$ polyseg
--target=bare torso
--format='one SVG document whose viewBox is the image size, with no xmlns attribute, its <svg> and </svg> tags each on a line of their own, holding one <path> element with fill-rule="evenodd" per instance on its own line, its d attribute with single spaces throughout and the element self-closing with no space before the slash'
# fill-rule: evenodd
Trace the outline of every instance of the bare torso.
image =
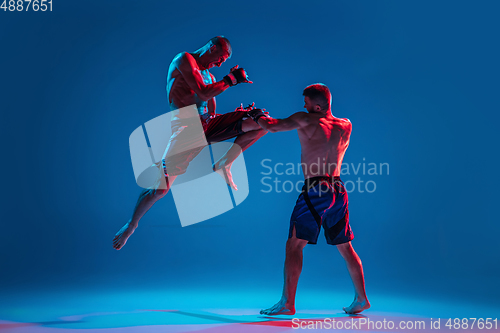
<svg viewBox="0 0 500 333">
<path fill-rule="evenodd" d="M 325 114 L 317 113 L 309 113 L 310 121 L 308 125 L 298 129 L 298 133 L 301 145 L 301 160 L 303 172 L 306 179 L 318 176 L 328 176 L 330 177 L 339 176 L 343 158 L 348 147 L 352 128 L 352 124 L 348 119 L 338 118 L 334 117 L 329 111 Z"/>
<path fill-rule="evenodd" d="M 167 85 L 166 87 L 168 100 L 171 110 L 174 110 L 191 105 L 196 105 L 199 114 L 204 114 L 208 112 L 208 102 L 202 100 L 188 84 L 179 70 L 179 66 L 182 59 L 182 55 L 185 53 L 181 53 L 175 56 L 170 65 L 167 76 Z M 199 71 L 206 85 L 214 83 L 215 79 L 207 69 Z"/>
</svg>

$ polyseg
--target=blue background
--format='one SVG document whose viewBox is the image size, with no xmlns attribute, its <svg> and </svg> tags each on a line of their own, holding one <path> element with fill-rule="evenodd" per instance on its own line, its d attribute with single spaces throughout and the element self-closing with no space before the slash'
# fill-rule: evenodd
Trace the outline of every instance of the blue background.
<svg viewBox="0 0 500 333">
<path fill-rule="evenodd" d="M 129 218 L 140 189 L 135 182 L 128 149 L 128 137 L 135 128 L 168 110 L 165 89 L 169 61 L 180 51 L 194 51 L 214 35 L 224 35 L 232 41 L 233 58 L 212 72 L 220 80 L 236 63 L 245 68 L 255 84 L 232 87 L 217 98 L 218 113 L 229 112 L 241 103 L 255 102 L 279 118 L 303 109 L 302 89 L 311 83 L 324 82 L 333 92 L 333 115 L 349 118 L 353 124 L 352 139 L 344 163 L 390 163 L 390 175 L 362 176 L 363 181 L 376 180 L 375 193 L 350 193 L 350 218 L 355 237 L 353 244 L 364 264 L 368 293 L 418 294 L 424 297 L 493 302 L 500 294 L 496 283 L 500 275 L 499 227 L 496 209 L 498 198 L 499 49 L 498 2 L 430 1 L 310 1 L 298 3 L 286 1 L 216 2 L 210 6 L 207 2 L 127 1 L 54 1 L 54 12 L 0 12 L 0 92 L 1 100 L 2 184 L 0 250 L 0 287 L 11 290 L 156 286 L 260 288 L 269 288 L 279 297 L 289 217 L 298 193 L 263 193 L 261 160 L 270 158 L 273 163 L 299 163 L 300 148 L 296 132 L 269 134 L 244 153 L 250 185 L 250 195 L 240 206 L 222 215 L 191 227 L 181 228 L 171 194 L 158 202 L 142 221 L 136 232 L 120 252 L 111 247 L 114 234 Z M 300 288 L 352 290 L 346 268 L 335 248 L 326 245 L 322 234 L 318 245 L 306 248 Z M 282 181 L 299 181 L 302 175 L 270 175 Z M 357 175 L 343 175 L 344 180 L 357 181 Z"/>
</svg>

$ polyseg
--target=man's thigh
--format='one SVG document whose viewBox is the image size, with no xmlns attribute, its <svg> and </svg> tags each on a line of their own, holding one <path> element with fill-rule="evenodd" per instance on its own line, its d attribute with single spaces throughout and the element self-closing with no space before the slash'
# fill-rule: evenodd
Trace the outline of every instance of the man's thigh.
<svg viewBox="0 0 500 333">
<path fill-rule="evenodd" d="M 242 131 L 245 132 L 253 131 L 262 129 L 263 128 L 252 119 L 250 118 L 248 118 L 244 120 L 242 124 Z"/>
<path fill-rule="evenodd" d="M 224 141 L 235 137 L 243 133 L 244 133 L 243 126 L 244 121 L 247 116 L 246 112 L 239 111 L 235 111 L 224 114 L 221 114 L 209 119 L 204 127 L 206 137 L 208 142 L 215 142 Z"/>
<path fill-rule="evenodd" d="M 292 232 L 292 236 L 288 239 L 286 245 L 287 249 L 290 248 L 292 249 L 295 248 L 303 249 L 308 243 L 308 241 L 303 239 L 298 238 L 297 239 L 295 226 L 293 226 Z"/>
</svg>

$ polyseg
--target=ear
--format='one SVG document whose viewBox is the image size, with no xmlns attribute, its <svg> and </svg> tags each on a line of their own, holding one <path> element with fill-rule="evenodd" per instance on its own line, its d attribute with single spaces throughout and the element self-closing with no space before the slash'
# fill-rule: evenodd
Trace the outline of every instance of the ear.
<svg viewBox="0 0 500 333">
<path fill-rule="evenodd" d="M 319 112 L 319 111 L 323 110 L 322 109 L 318 103 L 315 107 L 315 111 Z"/>
<path fill-rule="evenodd" d="M 217 47 L 216 46 L 215 44 L 212 44 L 209 49 L 210 54 L 211 53 L 214 53 L 215 52 Z"/>
</svg>

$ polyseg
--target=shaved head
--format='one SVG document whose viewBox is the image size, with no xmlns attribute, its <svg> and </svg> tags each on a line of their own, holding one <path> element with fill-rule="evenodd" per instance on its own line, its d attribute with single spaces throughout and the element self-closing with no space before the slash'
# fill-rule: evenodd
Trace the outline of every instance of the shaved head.
<svg viewBox="0 0 500 333">
<path fill-rule="evenodd" d="M 232 53 L 232 50 L 231 45 L 228 39 L 222 36 L 217 36 L 212 38 L 207 42 L 207 46 L 211 47 L 212 45 L 216 47 L 217 49 L 221 49 L 227 51 L 230 57 Z"/>
</svg>

